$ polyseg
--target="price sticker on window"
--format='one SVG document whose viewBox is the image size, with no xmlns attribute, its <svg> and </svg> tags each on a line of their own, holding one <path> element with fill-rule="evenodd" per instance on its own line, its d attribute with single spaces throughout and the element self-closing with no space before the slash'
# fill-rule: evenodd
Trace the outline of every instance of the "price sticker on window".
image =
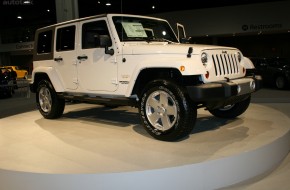
<svg viewBox="0 0 290 190">
<path fill-rule="evenodd" d="M 130 37 L 147 37 L 147 35 L 144 28 L 143 29 L 143 25 L 140 23 L 122 22 L 122 25 L 125 31 L 127 36 Z"/>
</svg>

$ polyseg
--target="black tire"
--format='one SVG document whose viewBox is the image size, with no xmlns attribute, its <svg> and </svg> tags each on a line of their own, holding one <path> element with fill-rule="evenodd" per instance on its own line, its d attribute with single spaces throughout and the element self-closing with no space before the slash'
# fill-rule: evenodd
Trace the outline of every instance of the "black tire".
<svg viewBox="0 0 290 190">
<path fill-rule="evenodd" d="M 11 86 L 7 87 L 6 96 L 7 98 L 11 98 L 13 95 L 13 91 L 14 93 L 13 87 L 9 87 Z"/>
<path fill-rule="evenodd" d="M 226 106 L 222 108 L 210 110 L 209 111 L 211 114 L 217 117 L 224 118 L 235 118 L 239 116 L 245 112 L 249 106 L 249 105 L 251 101 L 251 96 L 249 96 L 249 97 L 242 101 L 235 104 Z"/>
<path fill-rule="evenodd" d="M 40 112 L 44 118 L 48 119 L 52 119 L 59 118 L 63 113 L 65 105 L 65 100 L 58 97 L 51 83 L 47 80 L 43 80 L 39 82 L 36 93 L 36 99 L 37 107 Z"/>
<path fill-rule="evenodd" d="M 197 110 L 195 104 L 193 104 L 188 96 L 182 88 L 175 83 L 171 81 L 167 80 L 156 80 L 149 83 L 144 89 L 142 93 L 139 108 L 139 112 L 141 117 L 141 121 L 145 129 L 150 135 L 156 139 L 166 141 L 174 141 L 189 135 L 193 128 L 194 127 L 197 115 Z"/>
<path fill-rule="evenodd" d="M 281 76 L 277 76 L 275 80 L 275 87 L 278 89 L 285 89 L 286 87 L 286 81 L 285 77 Z"/>
</svg>

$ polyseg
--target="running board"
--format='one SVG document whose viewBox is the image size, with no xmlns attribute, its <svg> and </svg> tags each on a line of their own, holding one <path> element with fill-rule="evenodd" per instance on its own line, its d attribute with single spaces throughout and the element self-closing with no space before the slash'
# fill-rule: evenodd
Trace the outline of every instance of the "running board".
<svg viewBox="0 0 290 190">
<path fill-rule="evenodd" d="M 95 97 L 91 97 L 87 95 L 74 95 L 63 93 L 58 93 L 58 96 L 61 98 L 68 100 L 72 100 L 89 103 L 105 105 L 125 106 L 127 106 L 137 107 L 138 104 L 137 103 L 136 99 L 132 98 L 105 98 L 97 96 Z"/>
</svg>

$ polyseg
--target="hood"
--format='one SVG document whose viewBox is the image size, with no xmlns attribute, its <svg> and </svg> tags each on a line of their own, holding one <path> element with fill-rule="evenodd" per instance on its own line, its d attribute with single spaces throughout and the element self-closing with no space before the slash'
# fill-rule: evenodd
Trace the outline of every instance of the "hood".
<svg viewBox="0 0 290 190">
<path fill-rule="evenodd" d="M 219 46 L 211 45 L 191 44 L 178 44 L 158 43 L 153 43 L 141 42 L 139 43 L 124 43 L 123 48 L 123 53 L 126 54 L 136 55 L 145 54 L 187 54 L 190 47 L 192 47 L 193 51 L 192 54 L 199 54 L 204 50 L 224 49 L 229 50 L 235 50 L 236 48 L 231 47 Z"/>
</svg>

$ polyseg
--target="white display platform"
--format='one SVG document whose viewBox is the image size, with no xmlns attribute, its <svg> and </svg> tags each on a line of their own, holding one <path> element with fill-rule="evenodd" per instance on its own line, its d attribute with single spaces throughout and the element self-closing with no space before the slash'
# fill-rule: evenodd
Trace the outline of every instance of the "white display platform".
<svg viewBox="0 0 290 190">
<path fill-rule="evenodd" d="M 65 113 L 62 118 L 55 120 L 46 120 L 36 111 L 29 112 L 5 118 L 0 120 L 0 189 L 19 190 L 94 190 L 98 189 L 105 190 L 120 189 L 129 190 L 133 189 L 144 190 L 168 190 L 217 189 L 245 181 L 275 169 L 288 153 L 290 149 L 290 122 L 288 117 L 279 111 L 264 105 L 251 104 L 247 112 L 237 119 L 233 120 L 220 119 L 214 117 L 202 109 L 198 110 L 198 117 L 195 129 L 189 137 L 176 142 L 163 142 L 151 138 L 141 126 L 137 109 L 126 107 L 112 109 L 90 104 L 73 104 L 66 106 Z"/>
</svg>

